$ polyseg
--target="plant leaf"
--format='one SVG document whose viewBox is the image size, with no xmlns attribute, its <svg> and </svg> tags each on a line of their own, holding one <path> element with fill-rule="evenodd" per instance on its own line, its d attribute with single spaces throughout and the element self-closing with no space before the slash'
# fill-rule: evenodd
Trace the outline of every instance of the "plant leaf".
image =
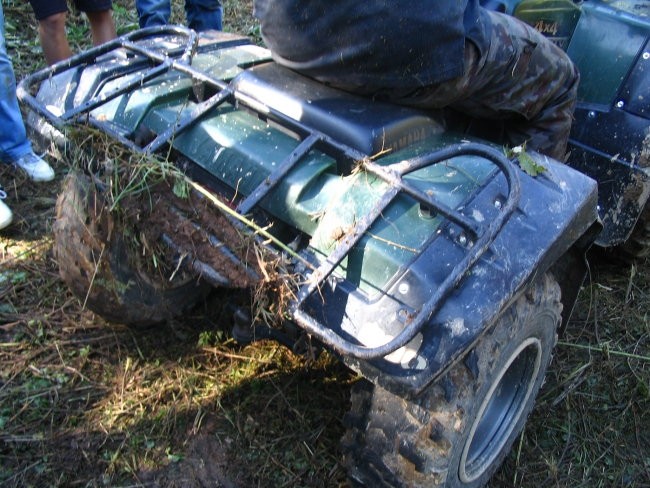
<svg viewBox="0 0 650 488">
<path fill-rule="evenodd" d="M 535 177 L 546 170 L 546 168 L 538 163 L 528 154 L 524 151 L 521 151 L 518 155 L 518 159 L 521 169 L 529 175 Z"/>
</svg>

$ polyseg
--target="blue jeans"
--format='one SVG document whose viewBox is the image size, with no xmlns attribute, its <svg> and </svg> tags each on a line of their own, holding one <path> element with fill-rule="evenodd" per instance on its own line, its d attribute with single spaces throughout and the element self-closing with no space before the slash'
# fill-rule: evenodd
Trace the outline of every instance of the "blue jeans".
<svg viewBox="0 0 650 488">
<path fill-rule="evenodd" d="M 222 30 L 222 18 L 223 12 L 220 0 L 185 0 L 185 10 L 188 26 L 192 29 L 198 32 L 212 29 L 217 30 Z M 136 0 L 136 7 L 139 18 L 139 24 L 141 28 L 168 24 L 171 13 L 171 0 Z"/>
<path fill-rule="evenodd" d="M 12 64 L 7 54 L 5 41 L 4 26 L 4 16 L 2 7 L 0 3 L 0 158 L 3 162 L 11 163 L 32 151 L 32 146 L 26 135 L 26 131 L 16 96 L 16 82 Z"/>
</svg>

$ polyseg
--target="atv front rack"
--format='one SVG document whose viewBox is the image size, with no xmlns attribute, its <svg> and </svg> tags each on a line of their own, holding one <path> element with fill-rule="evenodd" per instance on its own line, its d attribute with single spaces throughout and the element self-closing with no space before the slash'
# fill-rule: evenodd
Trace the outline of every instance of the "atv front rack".
<svg viewBox="0 0 650 488">
<path fill-rule="evenodd" d="M 442 306 L 447 298 L 487 250 L 519 204 L 520 188 L 517 170 L 503 153 L 489 146 L 476 143 L 461 143 L 388 166 L 383 166 L 371 161 L 367 155 L 293 119 L 255 98 L 237 91 L 230 82 L 207 75 L 191 66 L 192 58 L 200 47 L 196 33 L 186 28 L 165 26 L 140 30 L 79 54 L 27 77 L 18 87 L 18 98 L 57 129 L 76 123 L 90 124 L 102 130 L 135 152 L 152 153 L 171 143 L 172 139 L 195 124 L 214 108 L 225 103 L 245 105 L 247 109 L 284 127 L 299 137 L 301 141 L 289 156 L 256 188 L 238 203 L 236 211 L 245 215 L 255 208 L 311 150 L 315 149 L 361 166 L 363 170 L 384 181 L 387 188 L 374 207 L 338 243 L 334 250 L 317 268 L 307 272 L 306 279 L 290 306 L 291 319 L 309 334 L 339 353 L 366 360 L 384 357 L 409 343 Z M 367 347 L 332 330 L 304 310 L 307 299 L 319 290 L 393 200 L 400 194 L 405 194 L 462 230 L 465 253 L 433 294 L 408 321 L 400 333 L 379 347 Z M 140 146 L 108 122 L 93 117 L 91 111 L 141 86 L 145 83 L 171 71 L 181 72 L 191 79 L 193 86 L 204 85 L 211 88 L 215 94 L 197 103 L 195 108 L 144 146 Z M 508 191 L 497 216 L 488 224 L 480 225 L 457 210 L 448 207 L 404 179 L 409 173 L 464 155 L 477 156 L 490 161 L 505 179 Z M 33 95 L 41 83 L 51 77 L 70 69 L 89 66 L 115 50 L 133 61 L 126 67 L 118 65 L 108 79 L 114 79 L 130 74 L 124 82 L 100 95 L 93 95 L 75 107 L 58 114 L 53 113 Z M 175 48 L 164 51 L 158 45 L 146 45 L 148 41 L 166 36 L 177 39 Z M 217 49 L 250 43 L 244 37 L 217 41 Z M 98 94 L 103 86 L 95 86 L 94 93 Z"/>
</svg>

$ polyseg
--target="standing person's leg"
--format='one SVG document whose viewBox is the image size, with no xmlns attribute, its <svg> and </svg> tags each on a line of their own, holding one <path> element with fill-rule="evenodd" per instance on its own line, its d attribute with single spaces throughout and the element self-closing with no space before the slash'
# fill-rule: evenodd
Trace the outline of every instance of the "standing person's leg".
<svg viewBox="0 0 650 488">
<path fill-rule="evenodd" d="M 88 18 L 91 26 L 92 44 L 96 46 L 112 40 L 117 36 L 111 10 L 103 10 L 105 11 L 93 12 L 85 12 Z"/>
<path fill-rule="evenodd" d="M 141 28 L 163 25 L 168 25 L 171 14 L 171 0 L 135 0 L 136 7 L 139 19 L 139 24 Z"/>
<path fill-rule="evenodd" d="M 10 162 L 31 151 L 31 144 L 28 139 L 16 96 L 16 82 L 12 64 L 7 54 L 4 33 L 4 15 L 0 3 L 0 128 L 0 159 L 4 162 Z"/>
<path fill-rule="evenodd" d="M 185 0 L 185 9 L 188 26 L 198 32 L 209 30 L 222 30 L 222 25 L 223 9 L 220 0 Z"/>
<path fill-rule="evenodd" d="M 59 61 L 69 58 L 73 54 L 68 43 L 65 28 L 67 17 L 67 12 L 60 12 L 39 20 L 39 35 L 40 41 L 47 64 L 51 65 Z"/>
<path fill-rule="evenodd" d="M 13 164 L 21 168 L 35 181 L 50 181 L 54 176 L 54 172 L 50 166 L 33 152 L 31 143 L 28 139 L 16 95 L 16 82 L 12 64 L 7 54 L 4 33 L 4 16 L 1 4 L 0 5 L 0 132 L 0 159 L 5 163 Z"/>
<path fill-rule="evenodd" d="M 85 13 L 89 19 L 91 31 L 92 41 L 94 46 L 100 45 L 113 39 L 116 37 L 116 32 L 112 14 L 112 0 L 77 0 L 75 2 L 77 9 Z"/>
<path fill-rule="evenodd" d="M 51 65 L 57 62 L 70 57 L 72 53 L 67 40 L 65 26 L 67 15 L 67 4 L 65 0 L 29 0 L 35 14 L 36 18 L 39 22 L 39 36 L 41 45 L 47 64 Z"/>
</svg>

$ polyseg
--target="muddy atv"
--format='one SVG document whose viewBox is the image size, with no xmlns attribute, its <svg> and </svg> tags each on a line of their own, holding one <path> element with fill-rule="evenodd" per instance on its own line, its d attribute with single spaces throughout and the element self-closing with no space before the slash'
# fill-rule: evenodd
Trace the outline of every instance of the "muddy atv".
<svg viewBox="0 0 650 488">
<path fill-rule="evenodd" d="M 581 67 L 583 81 L 568 165 L 530 151 L 510 151 L 457 123 L 446 112 L 424 112 L 375 102 L 331 89 L 273 63 L 267 50 L 242 37 L 215 32 L 198 35 L 179 26 L 139 30 L 27 77 L 19 86 L 19 96 L 31 111 L 30 125 L 45 140 L 81 150 L 81 165 L 67 177 L 56 208 L 55 249 L 63 280 L 88 307 L 111 321 L 146 327 L 181 314 L 213 288 L 230 288 L 255 300 L 232 300 L 232 335 L 242 343 L 269 338 L 309 355 L 327 349 L 363 378 L 354 387 L 342 445 L 343 461 L 353 482 L 368 486 L 423 486 L 472 487 L 484 485 L 499 466 L 523 428 L 545 376 L 560 329 L 568 320 L 586 273 L 586 253 L 593 244 L 633 257 L 648 254 L 647 99 L 650 22 L 643 2 L 548 1 L 498 2 L 493 6 L 537 24 L 568 35 L 559 40 Z M 274 303 L 272 320 L 258 308 Z M 154 266 L 141 255 L 159 256 Z"/>
</svg>

